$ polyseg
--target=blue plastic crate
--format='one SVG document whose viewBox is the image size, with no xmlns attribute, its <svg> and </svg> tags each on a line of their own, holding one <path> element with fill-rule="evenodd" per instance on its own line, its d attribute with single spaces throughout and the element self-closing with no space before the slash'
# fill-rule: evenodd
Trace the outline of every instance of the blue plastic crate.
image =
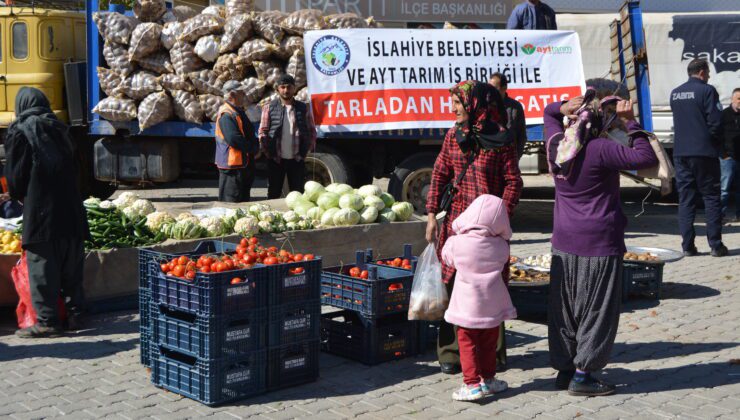
<svg viewBox="0 0 740 420">
<path fill-rule="evenodd" d="M 317 381 L 319 373 L 319 339 L 303 341 L 302 342 L 273 347 L 268 350 L 268 391 L 276 390 L 304 384 Z"/>
<path fill-rule="evenodd" d="M 270 346 L 278 346 L 308 340 L 319 338 L 319 332 L 321 312 L 321 307 L 319 299 L 312 299 L 314 300 L 271 306 L 268 308 L 269 318 L 269 323 L 268 342 Z"/>
<path fill-rule="evenodd" d="M 158 347 L 156 356 L 152 362 L 152 382 L 157 386 L 207 405 L 215 405 L 240 400 L 263 393 L 266 389 L 266 354 L 264 350 L 252 352 L 246 355 L 236 358 L 226 358 L 207 361 L 183 354 L 164 347 Z"/>
<path fill-rule="evenodd" d="M 150 344 L 151 340 L 151 290 L 140 288 L 139 292 L 140 332 L 140 360 L 141 364 L 148 367 L 151 366 Z"/>
<path fill-rule="evenodd" d="M 269 279 L 269 294 L 268 303 L 271 305 L 279 305 L 316 299 L 320 298 L 320 282 L 322 266 L 322 261 L 321 257 L 317 257 L 310 261 L 306 261 L 273 265 L 267 267 Z M 291 274 L 290 271 L 297 268 L 303 268 L 303 272 L 299 274 Z"/>
<path fill-rule="evenodd" d="M 412 254 L 412 244 L 404 244 L 403 251 L 402 255 L 377 258 L 377 256 L 374 257 L 372 249 L 368 248 L 365 252 L 366 262 L 377 264 L 382 261 L 383 262 L 390 260 L 393 260 L 397 258 L 409 260 L 412 267 L 410 271 L 415 272 L 418 261 L 418 257 L 417 257 Z M 399 267 L 393 267 L 401 269 L 403 269 Z"/>
<path fill-rule="evenodd" d="M 322 303 L 328 305 L 356 311 L 368 318 L 377 318 L 396 313 L 407 313 L 414 274 L 408 271 L 383 265 L 367 264 L 360 262 L 358 264 L 327 268 L 322 271 L 321 284 Z M 354 278 L 349 275 L 349 270 L 354 267 L 358 267 L 362 270 L 367 269 L 370 273 L 369 279 Z M 364 253 L 358 253 L 358 261 L 364 261 Z"/>
<path fill-rule="evenodd" d="M 160 262 L 169 262 L 174 258 L 183 255 L 191 257 L 207 254 L 217 254 L 236 251 L 237 244 L 211 240 L 200 242 L 193 251 L 184 253 L 166 253 L 160 252 L 147 248 L 140 248 L 138 260 L 139 268 L 139 287 L 142 288 L 150 289 L 150 279 L 151 275 L 160 272 L 159 265 Z"/>
<path fill-rule="evenodd" d="M 436 348 L 438 339 L 440 322 L 417 321 L 418 333 L 418 350 L 421 355 L 431 348 Z"/>
<path fill-rule="evenodd" d="M 322 315 L 321 326 L 321 344 L 322 350 L 348 359 L 355 360 L 367 365 L 374 365 L 411 356 L 418 354 L 418 347 L 417 343 L 418 327 L 416 322 L 407 320 L 406 315 L 402 314 L 393 315 L 372 321 L 366 319 L 351 311 L 343 310 Z"/>
<path fill-rule="evenodd" d="M 644 296 L 646 295 L 651 298 L 660 299 L 660 292 L 662 284 L 664 263 L 658 262 L 624 261 L 623 273 L 622 298 L 623 302 L 627 301 L 630 297 L 635 295 Z"/>
<path fill-rule="evenodd" d="M 252 351 L 264 349 L 266 342 L 266 308 L 215 317 L 200 316 L 163 306 L 153 306 L 153 315 L 152 339 L 154 343 L 196 357 L 204 359 L 212 359 L 241 356 Z"/>
</svg>

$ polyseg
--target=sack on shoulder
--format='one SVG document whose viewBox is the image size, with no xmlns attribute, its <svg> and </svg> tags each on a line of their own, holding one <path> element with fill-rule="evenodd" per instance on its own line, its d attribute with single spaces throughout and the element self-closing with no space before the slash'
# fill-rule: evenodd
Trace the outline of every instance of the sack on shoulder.
<svg viewBox="0 0 740 420">
<path fill-rule="evenodd" d="M 672 183 L 672 179 L 675 175 L 675 170 L 669 157 L 662 145 L 655 134 L 644 130 L 639 130 L 628 133 L 631 135 L 638 133 L 646 135 L 659 163 L 653 167 L 642 169 L 637 171 L 637 176 L 652 179 L 659 179 L 661 184 L 661 195 L 665 196 L 671 193 L 673 189 Z"/>
</svg>

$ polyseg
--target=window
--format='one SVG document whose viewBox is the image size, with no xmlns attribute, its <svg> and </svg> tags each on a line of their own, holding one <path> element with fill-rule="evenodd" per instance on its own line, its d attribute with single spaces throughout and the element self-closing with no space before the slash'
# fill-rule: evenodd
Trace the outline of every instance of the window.
<svg viewBox="0 0 740 420">
<path fill-rule="evenodd" d="M 28 56 L 28 39 L 27 26 L 25 22 L 15 22 L 12 27 L 12 47 L 13 57 L 17 59 L 26 59 Z"/>
</svg>

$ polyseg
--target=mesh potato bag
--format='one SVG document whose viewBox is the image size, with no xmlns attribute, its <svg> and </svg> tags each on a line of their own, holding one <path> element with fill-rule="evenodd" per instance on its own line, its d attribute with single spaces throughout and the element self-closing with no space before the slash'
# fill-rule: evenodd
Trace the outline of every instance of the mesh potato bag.
<svg viewBox="0 0 740 420">
<path fill-rule="evenodd" d="M 97 67 L 97 74 L 99 82 L 100 87 L 107 96 L 118 96 L 120 86 L 123 78 L 120 74 L 113 70 L 102 67 Z"/>
<path fill-rule="evenodd" d="M 176 18 L 178 22 L 183 22 L 190 18 L 195 16 L 199 13 L 195 9 L 189 6 L 179 5 L 172 8 L 171 11 Z"/>
<path fill-rule="evenodd" d="M 138 23 L 135 19 L 116 12 L 94 12 L 92 16 L 93 20 L 97 27 L 100 34 L 106 42 L 111 41 L 120 44 L 128 45 L 131 34 Z"/>
<path fill-rule="evenodd" d="M 160 40 L 162 45 L 165 49 L 170 50 L 177 41 L 177 37 L 180 32 L 182 27 L 185 23 L 177 22 L 172 22 L 164 25 L 161 34 Z"/>
<path fill-rule="evenodd" d="M 223 95 L 222 89 L 224 82 L 220 80 L 215 72 L 211 70 L 201 70 L 203 71 L 193 72 L 187 75 L 198 94 L 206 94 Z"/>
<path fill-rule="evenodd" d="M 366 19 L 367 27 L 370 28 L 380 28 L 384 26 L 376 20 L 375 19 L 373 16 L 371 16 Z"/>
<path fill-rule="evenodd" d="M 142 22 L 156 22 L 164 15 L 167 10 L 165 4 L 165 0 L 135 0 L 133 7 L 133 14 Z"/>
<path fill-rule="evenodd" d="M 161 40 L 162 26 L 156 23 L 147 22 L 139 24 L 132 33 L 129 46 L 129 59 L 134 60 L 144 57 L 159 50 L 162 46 Z"/>
<path fill-rule="evenodd" d="M 193 45 L 184 41 L 177 41 L 170 50 L 170 57 L 176 73 L 180 75 L 186 75 L 191 72 L 199 70 L 207 65 L 195 52 Z"/>
<path fill-rule="evenodd" d="M 325 21 L 328 27 L 334 29 L 364 28 L 368 27 L 367 21 L 363 19 L 354 13 L 344 13 L 340 14 L 336 14 L 330 15 L 325 17 Z"/>
<path fill-rule="evenodd" d="M 238 14 L 227 19 L 224 28 L 224 34 L 221 39 L 221 43 L 219 47 L 219 53 L 225 53 L 236 50 L 245 41 L 253 36 L 253 26 L 251 14 Z"/>
<path fill-rule="evenodd" d="M 276 46 L 261 38 L 255 38 L 245 41 L 237 52 L 240 59 L 249 64 L 260 60 L 264 60 L 270 57 L 276 50 Z"/>
<path fill-rule="evenodd" d="M 246 95 L 247 99 L 250 103 L 257 103 L 263 98 L 267 85 L 265 82 L 256 78 L 252 77 L 247 79 L 242 82 L 243 89 Z"/>
<path fill-rule="evenodd" d="M 304 49 L 303 38 L 299 36 L 288 36 L 283 39 L 274 54 L 276 56 L 282 59 L 286 60 L 290 58 L 296 51 L 303 51 Z"/>
<path fill-rule="evenodd" d="M 240 81 L 246 78 L 249 73 L 250 67 L 251 67 L 238 57 L 237 54 L 232 53 L 219 56 L 213 68 L 213 70 L 217 75 L 219 79 L 223 81 L 234 80 Z"/>
<path fill-rule="evenodd" d="M 283 74 L 285 74 L 283 67 L 281 63 L 277 61 L 270 60 L 268 61 L 255 61 L 253 64 L 258 78 L 265 81 L 268 86 L 273 86 Z"/>
<path fill-rule="evenodd" d="M 286 73 L 294 77 L 295 81 L 296 89 L 300 89 L 307 85 L 307 73 L 306 69 L 304 51 L 298 51 L 291 56 L 285 69 Z"/>
<path fill-rule="evenodd" d="M 226 18 L 237 15 L 251 12 L 254 8 L 254 0 L 225 0 Z"/>
<path fill-rule="evenodd" d="M 202 59 L 207 62 L 215 62 L 219 55 L 219 51 L 220 37 L 213 35 L 209 35 L 201 38 L 197 41 L 194 47 L 195 53 Z"/>
<path fill-rule="evenodd" d="M 134 120 L 137 116 L 137 109 L 135 101 L 130 99 L 122 98 L 109 97 L 103 99 L 94 107 L 92 112 L 96 113 L 106 120 L 121 122 Z"/>
<path fill-rule="evenodd" d="M 152 73 L 145 71 L 138 71 L 130 76 L 125 78 L 121 84 L 120 90 L 129 98 L 136 100 L 142 100 L 148 95 L 157 91 L 161 91 L 162 89 L 157 80 L 157 76 Z"/>
<path fill-rule="evenodd" d="M 156 22 L 162 25 L 169 23 L 177 22 L 177 18 L 171 10 L 167 10 L 163 16 Z"/>
<path fill-rule="evenodd" d="M 127 76 L 135 71 L 135 65 L 128 58 L 128 48 L 124 45 L 109 41 L 106 41 L 103 50 L 103 56 L 109 68 L 116 71 L 123 76 Z"/>
<path fill-rule="evenodd" d="M 283 30 L 281 26 L 282 21 L 287 17 L 287 14 L 279 11 L 266 11 L 254 15 L 254 29 L 260 36 L 272 43 L 279 44 L 284 36 Z"/>
<path fill-rule="evenodd" d="M 157 78 L 158 83 L 165 89 L 169 91 L 179 90 L 190 91 L 190 92 L 194 91 L 194 87 L 187 77 L 175 74 L 163 74 Z"/>
<path fill-rule="evenodd" d="M 225 23 L 224 19 L 211 14 L 201 14 L 187 20 L 182 27 L 177 39 L 181 41 L 194 42 L 203 36 L 222 33 Z"/>
<path fill-rule="evenodd" d="M 203 122 L 204 113 L 196 96 L 186 91 L 176 90 L 172 92 L 174 110 L 177 117 L 184 121 L 199 124 Z"/>
<path fill-rule="evenodd" d="M 226 10 L 224 6 L 214 5 L 212 5 L 205 8 L 201 11 L 201 14 L 217 16 L 218 17 L 224 19 L 226 18 Z"/>
<path fill-rule="evenodd" d="M 215 123 L 218 112 L 220 108 L 225 102 L 222 96 L 215 95 L 211 94 L 198 95 L 198 99 L 201 107 L 206 118 L 214 122 Z"/>
<path fill-rule="evenodd" d="M 316 9 L 302 9 L 294 12 L 289 15 L 281 22 L 281 26 L 288 32 L 294 34 L 301 35 L 305 32 L 311 30 L 320 30 L 326 28 L 326 23 L 324 20 L 322 12 Z"/>
<path fill-rule="evenodd" d="M 168 52 L 164 51 L 159 51 L 142 58 L 135 61 L 141 68 L 159 74 L 173 73 L 175 71 L 170 59 Z"/>
<path fill-rule="evenodd" d="M 301 102 L 308 103 L 310 98 L 309 97 L 308 91 L 307 87 L 304 87 L 297 92 L 294 98 L 297 100 Z"/>
<path fill-rule="evenodd" d="M 138 119 L 140 131 L 170 119 L 174 114 L 174 110 L 171 98 L 166 92 L 156 92 L 149 95 L 139 104 L 138 111 Z"/>
</svg>

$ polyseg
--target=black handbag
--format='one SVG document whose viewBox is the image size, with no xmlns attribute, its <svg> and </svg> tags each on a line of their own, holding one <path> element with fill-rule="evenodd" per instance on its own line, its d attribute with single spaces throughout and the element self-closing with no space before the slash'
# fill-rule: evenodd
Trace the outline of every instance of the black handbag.
<svg viewBox="0 0 740 420">
<path fill-rule="evenodd" d="M 457 187 L 464 177 L 469 167 L 475 159 L 475 152 L 470 152 L 468 159 L 463 167 L 461 172 L 454 181 L 444 186 L 440 199 L 439 208 L 440 212 L 444 211 L 447 215 L 451 206 L 453 200 L 458 191 Z"/>
</svg>

